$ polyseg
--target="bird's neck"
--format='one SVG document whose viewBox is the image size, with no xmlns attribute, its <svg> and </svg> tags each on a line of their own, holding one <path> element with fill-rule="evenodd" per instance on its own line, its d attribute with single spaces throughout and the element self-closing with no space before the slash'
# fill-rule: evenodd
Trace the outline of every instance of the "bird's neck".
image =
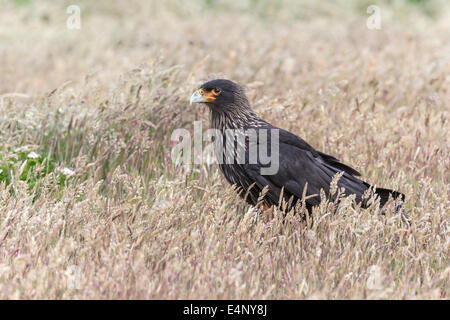
<svg viewBox="0 0 450 320">
<path fill-rule="evenodd" d="M 250 108 L 243 108 L 238 106 L 234 108 L 230 106 L 224 111 L 220 111 L 211 109 L 211 124 L 214 129 L 224 130 L 225 129 L 237 129 L 254 128 L 264 126 L 268 124 L 265 121 L 258 117 L 256 113 Z"/>
</svg>

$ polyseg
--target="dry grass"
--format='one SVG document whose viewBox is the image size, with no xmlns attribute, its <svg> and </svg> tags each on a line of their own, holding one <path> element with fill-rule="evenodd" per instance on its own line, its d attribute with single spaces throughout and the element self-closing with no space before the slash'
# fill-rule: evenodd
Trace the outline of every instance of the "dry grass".
<svg viewBox="0 0 450 320">
<path fill-rule="evenodd" d="M 218 5 L 203 1 L 184 5 L 180 2 L 95 2 L 79 1 L 82 11 L 82 28 L 78 32 L 65 29 L 66 3 L 40 2 L 4 2 L 0 14 L 0 94 L 19 92 L 29 97 L 4 98 L 0 111 L 0 166 L 10 171 L 8 180 L 0 184 L 0 298 L 130 298 L 329 299 L 449 299 L 449 258 L 449 182 L 450 21 L 447 6 L 427 7 L 431 14 L 423 15 L 419 7 L 382 7 L 382 30 L 367 30 L 364 2 L 354 1 L 344 6 L 304 1 L 300 3 L 263 1 L 238 7 L 221 0 Z M 374 208 L 363 210 L 344 205 L 336 215 L 331 215 L 333 204 L 324 203 L 314 213 L 317 223 L 313 225 L 291 215 L 266 221 L 241 201 L 223 180 L 216 166 L 198 165 L 189 170 L 172 164 L 170 135 L 177 127 L 192 130 L 192 121 L 202 119 L 204 130 L 209 126 L 206 108 L 188 105 L 188 96 L 202 81 L 220 75 L 248 85 L 248 95 L 258 113 L 271 122 L 300 135 L 316 147 L 356 167 L 369 182 L 405 192 L 410 223 L 388 212 L 384 217 Z M 29 169 L 20 155 L 36 152 L 42 160 Z M 74 288 L 69 285 L 73 268 L 79 271 L 79 281 Z M 74 177 L 62 174 L 64 167 L 74 170 Z"/>
</svg>

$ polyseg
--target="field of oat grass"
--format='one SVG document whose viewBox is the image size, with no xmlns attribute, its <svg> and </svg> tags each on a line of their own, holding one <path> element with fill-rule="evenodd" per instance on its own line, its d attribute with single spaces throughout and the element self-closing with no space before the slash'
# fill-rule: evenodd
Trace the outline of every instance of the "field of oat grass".
<svg viewBox="0 0 450 320">
<path fill-rule="evenodd" d="M 449 299 L 449 254 L 449 184 L 450 19 L 447 1 L 378 1 L 368 13 L 369 1 L 174 1 L 44 1 L 1 1 L 0 21 L 0 299 Z M 324 202 L 312 213 L 315 224 L 290 214 L 284 218 L 278 210 L 268 222 L 238 197 L 213 164 L 184 166 L 173 163 L 171 134 L 180 127 L 193 131 L 193 122 L 201 120 L 204 130 L 209 126 L 208 110 L 200 105 L 189 106 L 189 96 L 203 81 L 222 76 L 244 84 L 255 111 L 270 122 L 298 134 L 320 150 L 333 155 L 359 170 L 368 182 L 405 193 L 409 222 L 389 211 L 383 216 L 375 206 L 364 210 L 345 202 L 334 215 L 335 203 Z"/>
</svg>

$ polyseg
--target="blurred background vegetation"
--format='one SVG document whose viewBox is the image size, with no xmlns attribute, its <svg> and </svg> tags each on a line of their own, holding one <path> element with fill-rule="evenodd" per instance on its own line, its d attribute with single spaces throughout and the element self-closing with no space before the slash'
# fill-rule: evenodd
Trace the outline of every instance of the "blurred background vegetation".
<svg viewBox="0 0 450 320">
<path fill-rule="evenodd" d="M 160 10 L 164 5 L 171 11 L 183 17 L 195 16 L 204 11 L 226 11 L 254 15 L 263 19 L 271 20 L 276 19 L 309 19 L 319 16 L 323 18 L 342 18 L 357 14 L 363 16 L 367 15 L 367 9 L 371 4 L 390 11 L 395 18 L 407 22 L 412 22 L 421 15 L 432 20 L 438 18 L 445 14 L 442 10 L 448 8 L 448 1 L 444 0 L 316 0 L 281 0 L 277 1 L 271 0 L 244 0 L 240 1 L 220 0 L 195 0 L 191 1 L 173 0 L 164 1 L 150 0 L 155 8 Z M 121 17 L 125 12 L 139 10 L 139 1 L 129 1 L 128 11 L 120 5 L 120 1 L 96 1 L 80 0 L 75 2 L 67 0 L 57 0 L 61 5 L 66 7 L 72 4 L 79 5 L 86 9 L 85 14 L 99 11 Z M 11 3 L 16 6 L 43 5 L 47 0 L 40 1 L 30 0 L 2 0 L 0 3 L 6 4 Z M 51 19 L 52 12 L 40 15 L 43 20 Z"/>
</svg>

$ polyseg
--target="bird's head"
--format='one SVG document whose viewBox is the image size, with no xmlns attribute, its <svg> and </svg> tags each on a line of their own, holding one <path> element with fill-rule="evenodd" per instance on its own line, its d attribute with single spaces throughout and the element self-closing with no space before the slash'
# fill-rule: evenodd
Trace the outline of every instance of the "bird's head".
<svg viewBox="0 0 450 320">
<path fill-rule="evenodd" d="M 248 101 L 245 95 L 244 89 L 238 84 L 226 79 L 218 79 L 209 81 L 201 85 L 192 95 L 190 99 L 190 103 L 206 103 L 212 110 L 219 111 L 227 111 L 225 109 L 234 106 L 249 107 Z"/>
</svg>

